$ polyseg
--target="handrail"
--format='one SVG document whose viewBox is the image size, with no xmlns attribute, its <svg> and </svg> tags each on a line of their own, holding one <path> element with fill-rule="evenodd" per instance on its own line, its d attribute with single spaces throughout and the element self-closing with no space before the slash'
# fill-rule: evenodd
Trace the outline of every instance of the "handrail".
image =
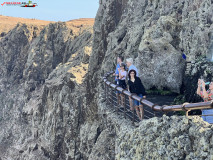
<svg viewBox="0 0 213 160">
<path fill-rule="evenodd" d="M 208 101 L 208 102 L 193 103 L 189 103 L 180 105 L 169 105 L 171 106 L 165 105 L 161 106 L 153 103 L 149 101 L 134 94 L 133 94 L 126 90 L 120 87 L 119 86 L 112 83 L 107 80 L 108 76 L 115 72 L 112 71 L 110 72 L 108 72 L 103 78 L 104 83 L 109 86 L 118 91 L 122 92 L 123 94 L 128 96 L 135 100 L 136 100 L 149 107 L 154 111 L 170 112 L 171 111 L 185 111 L 187 112 L 192 110 L 203 109 L 208 109 L 213 108 L 213 102 Z"/>
</svg>

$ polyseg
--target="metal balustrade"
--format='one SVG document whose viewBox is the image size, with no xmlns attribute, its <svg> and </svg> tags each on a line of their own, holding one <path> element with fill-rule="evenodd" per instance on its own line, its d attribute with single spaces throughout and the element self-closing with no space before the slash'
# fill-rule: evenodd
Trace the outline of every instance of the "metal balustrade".
<svg viewBox="0 0 213 160">
<path fill-rule="evenodd" d="M 186 112 L 186 116 L 188 116 L 188 112 L 192 110 L 204 109 L 208 109 L 213 108 L 213 102 L 209 102 L 191 103 L 185 103 L 181 105 L 169 105 L 171 106 L 165 105 L 161 106 L 153 103 L 143 98 L 139 97 L 135 94 L 133 94 L 126 90 L 113 83 L 108 80 L 109 76 L 115 72 L 111 71 L 106 74 L 103 78 L 103 82 L 105 83 L 104 88 L 105 96 L 107 104 L 108 105 L 109 105 L 115 109 L 117 113 L 122 113 L 125 118 L 127 117 L 131 119 L 134 124 L 134 122 L 138 122 L 140 121 L 136 115 L 136 113 L 135 109 L 132 110 L 130 109 L 129 96 L 131 100 L 136 100 L 143 104 L 143 118 L 146 119 L 158 116 L 159 117 L 169 112 L 176 111 L 184 111 Z M 117 99 L 116 92 L 118 92 L 124 95 L 124 103 L 123 107 L 120 107 Z"/>
</svg>

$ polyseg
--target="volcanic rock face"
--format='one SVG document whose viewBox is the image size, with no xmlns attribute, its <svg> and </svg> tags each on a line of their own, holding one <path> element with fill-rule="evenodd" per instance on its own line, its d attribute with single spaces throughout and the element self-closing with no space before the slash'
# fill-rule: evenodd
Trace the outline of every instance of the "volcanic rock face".
<svg viewBox="0 0 213 160">
<path fill-rule="evenodd" d="M 163 118 L 155 118 L 141 122 L 140 126 L 136 129 L 131 129 L 123 127 L 118 134 L 119 135 L 116 141 L 116 153 L 117 151 L 116 159 L 124 160 L 131 159 L 156 159 L 160 160 L 171 159 L 213 159 L 212 155 L 213 149 L 212 150 L 213 134 L 213 129 L 212 125 L 202 121 L 200 117 L 187 118 L 185 117 L 175 117 L 177 116 L 168 117 L 164 116 Z"/>
<path fill-rule="evenodd" d="M 148 89 L 154 87 L 161 89 L 166 88 L 178 93 L 184 89 L 188 90 L 185 93 L 189 101 L 195 101 L 196 95 L 197 80 L 202 75 L 208 81 L 212 80 L 212 62 L 207 62 L 204 57 L 208 57 L 211 53 L 212 39 L 211 41 L 212 19 L 212 14 L 213 2 L 208 0 L 197 0 L 193 1 L 177 0 L 172 1 L 160 0 L 108 0 L 101 0 L 94 27 L 93 55 L 90 58 L 89 70 L 87 84 L 88 89 L 87 91 L 91 98 L 87 103 L 89 107 L 97 105 L 98 109 L 102 108 L 103 104 L 96 98 L 101 98 L 103 83 L 100 78 L 105 73 L 115 69 L 116 64 L 115 60 L 118 55 L 122 55 L 126 58 L 132 57 L 135 61 L 135 65 L 139 70 L 139 74 L 147 90 Z M 210 158 L 205 152 L 211 153 L 210 147 L 211 143 L 207 139 L 212 138 L 212 134 L 206 137 L 202 134 L 196 131 L 192 137 L 187 130 L 187 127 L 198 126 L 205 126 L 200 118 L 194 123 L 182 117 L 183 121 L 180 121 L 175 117 L 167 120 L 172 122 L 170 123 L 163 119 L 158 120 L 154 119 L 148 121 L 155 124 L 150 126 L 150 133 L 145 134 L 149 127 L 143 127 L 148 122 L 140 123 L 141 127 L 136 131 L 132 130 L 125 134 L 129 129 L 126 121 L 120 120 L 124 123 L 115 124 L 119 121 L 112 119 L 116 134 L 118 138 L 121 126 L 127 129 L 120 132 L 125 135 L 117 142 L 115 138 L 115 148 L 117 151 L 117 159 L 150 159 L 160 157 L 159 159 L 171 159 L 174 157 L 178 159 L 201 157 Z M 163 143 L 165 134 L 167 136 L 167 130 L 171 127 L 178 135 L 170 137 L 166 141 L 168 144 L 164 146 L 166 150 L 171 151 L 171 155 L 168 151 L 163 152 L 164 147 L 157 143 Z M 194 145 L 194 140 L 199 141 L 201 136 L 205 143 L 200 143 L 210 149 L 205 149 L 200 152 L 198 150 L 202 146 Z M 183 146 L 178 147 L 173 152 L 171 148 L 180 140 Z M 162 128 L 157 126 L 162 122 L 168 123 L 159 135 L 158 132 Z M 181 48 L 187 56 L 186 61 L 182 56 Z M 191 62 L 191 66 L 186 71 L 186 63 Z M 111 117 L 111 113 L 104 112 L 107 118 Z M 190 143 L 184 143 L 185 134 Z M 134 138 L 134 134 L 138 134 L 142 138 Z M 211 130 L 211 126 L 207 126 L 206 131 Z M 145 138 L 150 137 L 152 144 Z M 180 125 L 177 131 L 173 128 Z M 186 128 L 181 131 L 181 126 L 185 126 Z M 158 137 L 163 140 L 155 141 Z M 182 131 L 184 132 L 184 137 L 181 137 Z M 144 145 L 142 150 L 140 152 L 141 145 Z M 187 149 L 189 144 L 192 149 Z M 154 132 L 157 136 L 152 136 Z M 124 143 L 122 139 L 127 139 Z M 144 149 L 148 153 L 143 153 Z M 154 151 L 155 155 L 151 156 Z M 153 152 L 149 151 L 153 148 Z M 188 152 L 191 155 L 187 156 Z"/>
<path fill-rule="evenodd" d="M 55 23 L 47 25 L 43 30 L 23 24 L 19 24 L 0 40 L 0 63 L 1 67 L 0 88 L 0 118 L 0 124 L 1 128 L 0 135 L 0 159 L 7 159 L 79 159 L 81 155 L 78 149 L 80 146 L 80 124 L 84 123 L 84 119 L 87 118 L 84 112 L 85 104 L 85 84 L 84 79 L 87 73 L 88 68 L 88 64 L 92 49 L 92 25 L 72 25 L 69 23 Z M 90 137 L 95 139 L 96 133 L 94 137 Z"/>
<path fill-rule="evenodd" d="M 126 58 L 130 57 L 134 58 L 136 66 L 139 70 L 139 74 L 146 88 L 166 88 L 179 93 L 182 85 L 188 83 L 189 88 L 196 84 L 196 80 L 189 84 L 193 78 L 202 75 L 210 80 L 212 76 L 212 63 L 202 60 L 203 56 L 211 57 L 212 44 L 212 2 L 208 0 L 175 0 L 171 1 L 163 0 L 100 0 L 100 6 L 97 14 L 93 32 L 92 25 L 61 23 L 50 24 L 43 28 L 22 24 L 18 24 L 14 29 L 1 37 L 0 42 L 0 128 L 0 159 L 4 160 L 11 159 L 31 160 L 80 159 L 102 160 L 115 159 L 150 159 L 154 158 L 163 159 L 176 159 L 193 158 L 208 159 L 212 153 L 212 127 L 198 118 L 189 119 L 182 117 L 167 117 L 144 120 L 137 129 L 132 126 L 130 121 L 124 119 L 107 108 L 103 96 L 103 83 L 100 78 L 105 73 L 115 69 L 115 60 L 117 55 L 122 55 Z M 189 70 L 185 72 L 186 61 L 182 58 L 181 48 L 183 48 L 188 61 L 194 62 Z M 188 96 L 196 94 L 189 91 Z"/>
<path fill-rule="evenodd" d="M 186 62 L 182 57 L 181 49 L 184 49 L 184 52 L 187 56 L 187 61 L 194 61 L 201 56 L 212 55 L 210 46 L 212 46 L 211 35 L 213 25 L 212 24 L 212 1 L 206 0 L 197 0 L 193 1 L 189 0 L 176 0 L 172 1 L 160 0 L 131 0 L 118 1 L 114 0 L 108 1 L 102 0 L 96 19 L 94 30 L 95 32 L 95 46 L 99 47 L 94 49 L 94 53 L 99 54 L 99 59 L 103 59 L 104 64 L 102 70 L 106 72 L 113 69 L 115 61 L 111 61 L 118 55 L 122 55 L 126 58 L 132 57 L 135 61 L 135 65 L 139 70 L 139 74 L 144 84 L 147 89 L 154 87 L 161 89 L 166 88 L 179 93 L 181 89 L 182 82 L 185 75 L 184 69 Z"/>
</svg>

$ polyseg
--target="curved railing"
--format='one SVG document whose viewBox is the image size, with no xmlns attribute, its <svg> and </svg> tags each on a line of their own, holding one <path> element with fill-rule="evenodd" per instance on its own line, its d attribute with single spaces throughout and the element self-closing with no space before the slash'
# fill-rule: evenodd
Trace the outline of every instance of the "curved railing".
<svg viewBox="0 0 213 160">
<path fill-rule="evenodd" d="M 156 112 L 163 112 L 165 113 L 173 111 L 185 111 L 187 116 L 188 116 L 188 112 L 192 110 L 203 109 L 208 109 L 213 108 L 213 102 L 208 101 L 210 102 L 191 103 L 185 103 L 181 105 L 169 105 L 171 106 L 165 105 L 161 106 L 153 103 L 149 101 L 134 94 L 130 93 L 130 92 L 107 80 L 107 79 L 110 75 L 114 73 L 113 71 L 109 72 L 103 77 L 103 80 L 105 84 L 105 92 L 106 98 L 107 100 L 112 102 L 113 100 L 113 98 L 110 99 L 109 96 L 109 90 L 111 87 L 111 94 L 112 98 L 114 96 L 112 95 L 114 91 L 113 90 L 121 92 L 122 94 L 140 102 L 142 104 L 150 108 L 154 116 Z M 125 105 L 124 112 L 125 112 L 126 107 Z M 135 120 L 134 117 L 133 115 L 133 120 Z M 117 107 L 117 111 L 119 110 Z M 145 118 L 149 118 L 151 117 L 147 117 Z M 148 111 L 149 113 L 150 111 L 150 110 Z M 126 106 L 126 103 L 125 104 Z M 133 114 L 134 116 L 134 113 Z M 126 118 L 126 115 L 125 116 Z"/>
</svg>

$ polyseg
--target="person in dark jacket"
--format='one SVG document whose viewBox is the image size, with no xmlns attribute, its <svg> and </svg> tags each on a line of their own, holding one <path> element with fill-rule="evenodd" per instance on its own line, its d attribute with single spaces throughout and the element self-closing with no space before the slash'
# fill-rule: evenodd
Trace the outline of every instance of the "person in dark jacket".
<svg viewBox="0 0 213 160">
<path fill-rule="evenodd" d="M 145 89 L 142 83 L 140 78 L 136 76 L 136 71 L 134 70 L 130 70 L 128 75 L 129 77 L 128 83 L 129 89 L 129 90 L 131 93 L 135 93 L 138 96 L 142 98 L 146 98 L 146 94 Z M 136 111 L 137 114 L 140 120 L 144 119 L 143 118 L 143 105 L 139 102 L 135 100 L 134 99 L 134 104 Z"/>
</svg>

